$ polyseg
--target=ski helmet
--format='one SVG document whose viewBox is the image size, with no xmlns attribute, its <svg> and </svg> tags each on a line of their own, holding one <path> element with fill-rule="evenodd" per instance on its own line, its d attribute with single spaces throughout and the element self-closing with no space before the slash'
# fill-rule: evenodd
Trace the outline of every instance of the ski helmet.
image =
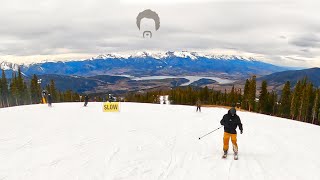
<svg viewBox="0 0 320 180">
<path fill-rule="evenodd" d="M 231 115 L 234 116 L 236 113 L 236 109 L 233 107 L 229 110 Z"/>
</svg>

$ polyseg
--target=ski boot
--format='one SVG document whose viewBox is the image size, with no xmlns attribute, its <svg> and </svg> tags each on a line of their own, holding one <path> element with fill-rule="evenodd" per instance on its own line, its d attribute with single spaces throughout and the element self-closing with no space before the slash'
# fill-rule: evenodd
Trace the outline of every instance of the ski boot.
<svg viewBox="0 0 320 180">
<path fill-rule="evenodd" d="M 224 152 L 224 153 L 222 157 L 223 158 L 227 158 L 227 153 L 229 152 L 225 151 Z"/>
<path fill-rule="evenodd" d="M 234 160 L 238 160 L 238 152 L 235 152 L 234 155 Z"/>
</svg>

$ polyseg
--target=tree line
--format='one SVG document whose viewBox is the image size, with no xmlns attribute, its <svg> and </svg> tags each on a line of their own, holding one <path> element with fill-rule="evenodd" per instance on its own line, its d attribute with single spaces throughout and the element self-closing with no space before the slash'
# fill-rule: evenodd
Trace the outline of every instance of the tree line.
<svg viewBox="0 0 320 180">
<path fill-rule="evenodd" d="M 199 98 L 204 105 L 234 106 L 246 110 L 270 115 L 293 119 L 314 124 L 320 124 L 320 89 L 315 87 L 307 78 L 300 80 L 292 87 L 291 82 L 287 81 L 280 93 L 268 90 L 268 85 L 267 81 L 262 81 L 261 88 L 257 92 L 256 77 L 254 76 L 249 79 L 247 79 L 243 89 L 233 87 L 228 92 L 226 89 L 223 91 L 208 88 L 207 86 L 203 88 L 195 87 L 180 87 L 169 90 L 162 90 L 143 93 L 128 93 L 125 98 L 125 101 L 151 103 L 159 103 L 159 95 L 169 95 L 169 99 L 172 104 L 194 105 Z M 43 87 L 41 87 L 40 79 L 34 74 L 29 84 L 25 81 L 20 68 L 17 72 L 13 72 L 11 79 L 7 79 L 3 69 L 0 81 L 0 107 L 6 107 L 41 103 L 42 95 L 43 90 L 51 94 L 54 103 L 61 102 L 72 102 L 81 101 L 81 95 L 70 90 L 64 91 L 60 91 L 56 88 L 54 80 L 51 80 L 50 83 Z"/>
<path fill-rule="evenodd" d="M 53 103 L 62 102 L 69 102 L 80 101 L 80 95 L 72 91 L 73 90 L 61 91 L 57 90 L 55 84 L 54 80 L 51 80 L 45 87 L 41 87 L 41 80 L 34 74 L 30 82 L 31 83 L 27 83 L 24 78 L 20 69 L 18 69 L 18 72 L 13 72 L 11 79 L 7 79 L 4 69 L 2 72 L 0 82 L 0 107 L 7 107 L 32 104 L 37 104 L 42 103 L 42 92 L 44 89 L 47 94 L 50 93 L 52 97 Z"/>
<path fill-rule="evenodd" d="M 262 81 L 261 88 L 257 91 L 257 86 L 256 77 L 254 76 L 248 79 L 247 79 L 243 89 L 233 87 L 228 91 L 225 89 L 224 91 L 212 89 L 205 87 L 203 88 L 187 86 L 189 87 L 180 87 L 165 91 L 157 91 L 142 93 L 130 93 L 126 95 L 125 101 L 151 103 L 159 103 L 159 95 L 169 95 L 169 98 L 172 104 L 194 105 L 199 98 L 204 105 L 235 106 L 244 110 L 281 117 L 292 119 L 313 124 L 320 124 L 320 89 L 314 87 L 312 83 L 306 78 L 298 81 L 294 87 L 292 87 L 291 82 L 287 81 L 283 87 L 282 91 L 278 93 L 272 90 L 268 90 L 268 85 L 267 81 Z"/>
</svg>

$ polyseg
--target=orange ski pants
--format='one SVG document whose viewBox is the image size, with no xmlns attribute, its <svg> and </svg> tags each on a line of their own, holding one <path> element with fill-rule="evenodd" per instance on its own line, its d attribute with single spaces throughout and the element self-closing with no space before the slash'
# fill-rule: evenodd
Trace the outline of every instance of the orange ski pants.
<svg viewBox="0 0 320 180">
<path fill-rule="evenodd" d="M 229 142 L 231 137 L 231 141 L 233 145 L 233 150 L 234 152 L 238 152 L 237 138 L 237 134 L 232 134 L 225 132 L 224 133 L 223 142 L 224 144 L 223 149 L 224 151 L 228 151 L 229 147 Z"/>
</svg>

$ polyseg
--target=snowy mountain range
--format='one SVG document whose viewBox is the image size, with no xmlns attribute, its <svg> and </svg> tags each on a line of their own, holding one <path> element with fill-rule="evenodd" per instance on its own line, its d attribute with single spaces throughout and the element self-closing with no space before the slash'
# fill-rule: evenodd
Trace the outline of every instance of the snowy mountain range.
<svg viewBox="0 0 320 180">
<path fill-rule="evenodd" d="M 137 52 L 136 54 L 130 55 L 119 54 L 115 53 L 100 55 L 95 58 L 91 58 L 94 59 L 116 59 L 116 58 L 120 59 L 139 58 L 152 58 L 157 59 L 176 58 L 174 57 L 183 58 L 189 58 L 193 60 L 196 60 L 202 58 L 212 59 L 229 60 L 239 59 L 240 60 L 255 61 L 255 59 L 250 57 L 250 58 L 245 57 L 241 56 L 231 55 L 223 55 L 205 54 L 196 52 L 180 51 L 169 51 L 165 52 Z"/>
<path fill-rule="evenodd" d="M 231 77 L 247 77 L 252 74 L 261 75 L 265 75 L 290 69 L 289 68 L 276 66 L 268 63 L 263 62 L 253 58 L 248 58 L 240 56 L 218 55 L 210 55 L 187 51 L 173 52 L 169 51 L 167 52 L 141 52 L 131 55 L 126 55 L 114 53 L 101 55 L 93 58 L 82 60 L 54 61 L 47 61 L 25 65 L 20 65 L 22 72 L 27 75 L 40 74 L 49 74 L 72 75 L 90 76 L 107 74 L 116 75 L 146 76 L 165 75 L 171 75 L 175 76 L 182 75 L 205 75 Z M 7 71 L 16 71 L 19 65 L 3 62 L 1 64 L 1 68 Z"/>
</svg>

